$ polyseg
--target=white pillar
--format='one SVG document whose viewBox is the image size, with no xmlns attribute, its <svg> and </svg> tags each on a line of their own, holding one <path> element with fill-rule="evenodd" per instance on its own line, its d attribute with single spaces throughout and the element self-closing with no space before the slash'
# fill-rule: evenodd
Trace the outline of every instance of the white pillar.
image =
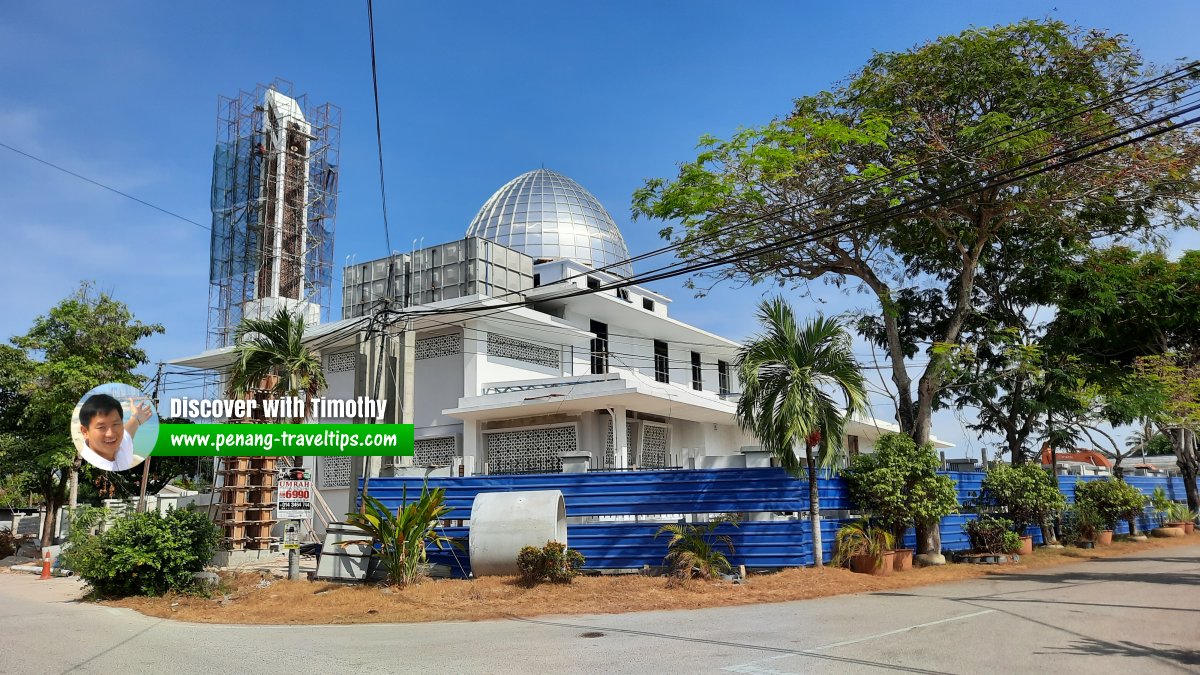
<svg viewBox="0 0 1200 675">
<path fill-rule="evenodd" d="M 464 420 L 462 431 L 462 451 L 465 466 L 481 466 L 479 435 L 478 431 L 480 426 L 478 420 Z"/>
<path fill-rule="evenodd" d="M 617 468 L 627 468 L 629 465 L 629 442 L 627 432 L 627 411 L 626 407 L 613 407 L 613 415 L 614 459 Z"/>
</svg>

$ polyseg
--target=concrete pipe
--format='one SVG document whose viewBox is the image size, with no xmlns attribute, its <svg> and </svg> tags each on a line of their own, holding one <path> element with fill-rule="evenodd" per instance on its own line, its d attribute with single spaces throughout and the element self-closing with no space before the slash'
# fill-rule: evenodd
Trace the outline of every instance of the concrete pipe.
<svg viewBox="0 0 1200 675">
<path fill-rule="evenodd" d="M 475 577 L 519 574 L 516 561 L 519 550 L 525 546 L 543 547 L 549 540 L 567 544 L 567 530 L 564 498 L 559 490 L 540 491 L 480 493 L 476 495 L 472 505 L 469 532 L 469 552 L 472 572 Z"/>
</svg>

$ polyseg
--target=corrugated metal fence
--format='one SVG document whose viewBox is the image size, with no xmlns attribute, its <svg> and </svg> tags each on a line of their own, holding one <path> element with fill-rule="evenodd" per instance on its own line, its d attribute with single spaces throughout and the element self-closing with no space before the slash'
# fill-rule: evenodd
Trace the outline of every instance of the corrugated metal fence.
<svg viewBox="0 0 1200 675">
<path fill-rule="evenodd" d="M 697 514 L 797 514 L 791 518 L 765 521 L 744 520 L 736 527 L 724 525 L 717 532 L 729 535 L 735 547 L 730 562 L 755 568 L 813 565 L 811 528 L 807 518 L 808 484 L 776 468 L 759 468 L 482 476 L 463 478 L 429 478 L 431 488 L 445 488 L 448 507 L 446 535 L 466 540 L 468 528 L 455 525 L 453 521 L 468 520 L 476 493 L 560 489 L 567 507 L 569 544 L 584 554 L 589 569 L 632 569 L 660 565 L 666 552 L 667 535 L 655 537 L 662 524 Z M 406 489 L 410 499 L 419 494 L 424 481 L 421 477 L 372 478 L 369 493 L 394 510 L 401 503 Z M 818 479 L 822 511 L 854 510 L 845 481 L 836 477 Z M 966 513 L 947 516 L 940 525 L 944 550 L 964 550 L 970 547 L 964 528 L 975 514 Z M 1172 499 L 1184 500 L 1183 479 L 1131 477 L 1127 481 L 1148 496 L 1156 487 L 1163 487 Z M 955 482 L 960 504 L 969 505 L 979 494 L 983 472 L 946 472 Z M 470 570 L 467 553 L 431 550 L 431 561 L 446 564 L 461 575 Z M 827 561 L 832 553 L 832 539 L 843 521 L 830 518 L 822 520 L 823 549 Z M 1075 482 L 1102 479 L 1098 477 L 1060 476 L 1059 487 L 1072 502 Z M 1153 526 L 1149 514 L 1138 525 L 1143 528 Z M 911 531 L 904 543 L 910 548 L 916 544 Z M 1031 527 L 1029 531 L 1040 544 L 1041 532 Z M 1120 524 L 1117 533 L 1127 532 L 1127 526 Z"/>
</svg>

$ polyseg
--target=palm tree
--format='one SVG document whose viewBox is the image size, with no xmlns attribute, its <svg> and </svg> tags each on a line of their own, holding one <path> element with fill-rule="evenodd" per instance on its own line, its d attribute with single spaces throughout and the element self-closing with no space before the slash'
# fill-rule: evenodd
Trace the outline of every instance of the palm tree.
<svg viewBox="0 0 1200 675">
<path fill-rule="evenodd" d="M 297 398 L 304 392 L 305 400 L 303 414 L 294 416 L 291 421 L 298 423 L 309 415 L 313 398 L 327 385 L 320 358 L 303 343 L 305 324 L 302 314 L 281 309 L 268 319 L 244 318 L 235 330 L 234 362 L 231 369 L 228 385 L 231 396 L 241 398 L 263 389 L 271 391 L 273 395 Z M 301 459 L 297 458 L 296 464 L 300 465 Z"/>
<path fill-rule="evenodd" d="M 739 425 L 759 438 L 765 448 L 773 453 L 787 472 L 798 477 L 802 469 L 795 448 L 803 442 L 809 487 L 809 510 L 812 526 L 815 565 L 823 566 L 816 465 L 826 468 L 836 467 L 842 454 L 845 425 L 850 416 L 867 411 L 866 385 L 858 364 L 852 353 L 850 336 L 838 321 L 820 317 L 799 326 L 792 308 L 779 297 L 760 303 L 757 316 L 764 331 L 750 340 L 738 351 L 737 364 L 743 392 L 736 409 Z M 844 405 L 835 398 L 838 392 Z"/>
</svg>

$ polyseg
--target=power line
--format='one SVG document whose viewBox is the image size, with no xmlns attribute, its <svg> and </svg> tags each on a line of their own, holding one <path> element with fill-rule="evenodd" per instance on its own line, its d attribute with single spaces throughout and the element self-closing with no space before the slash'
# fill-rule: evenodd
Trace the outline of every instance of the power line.
<svg viewBox="0 0 1200 675">
<path fill-rule="evenodd" d="M 744 260 L 785 248 L 849 232 L 872 222 L 908 215 L 975 193 L 1003 186 L 1084 160 L 1194 123 L 1199 118 L 1192 118 L 1164 126 L 1154 130 L 1078 156 L 1074 153 L 1195 111 L 1200 105 L 1177 108 L 1167 113 L 1128 128 L 1124 127 L 1097 138 L 1092 138 L 979 179 L 971 179 L 938 193 L 931 193 L 877 212 L 836 224 L 822 227 L 755 248 L 744 249 L 735 254 L 715 257 L 695 263 L 676 262 L 639 275 L 602 285 L 598 288 L 581 289 L 538 299 L 536 303 L 579 296 L 682 275 Z M 406 318 L 416 318 L 429 315 L 484 311 L 498 312 L 510 307 L 530 305 L 534 301 L 519 301 L 493 305 L 457 306 L 428 311 L 406 313 Z M 991 182 L 995 179 L 1027 169 L 1031 170 Z M 742 227 L 748 222 L 763 218 L 760 216 L 735 226 Z M 1069 158 L 1057 163 L 1052 160 Z"/>
<path fill-rule="evenodd" d="M 186 217 L 110 186 L 65 168 L 59 165 L 4 143 L 0 141 L 0 146 L 25 157 L 84 181 L 151 208 L 177 219 L 210 232 L 210 227 Z"/>
<path fill-rule="evenodd" d="M 392 249 L 390 241 L 390 229 L 388 221 L 387 201 L 384 172 L 384 162 L 382 145 L 381 124 L 377 70 L 373 8 L 372 0 L 367 0 L 371 62 L 371 70 L 374 99 L 375 121 L 377 144 L 383 223 L 388 254 L 391 255 Z"/>
</svg>

